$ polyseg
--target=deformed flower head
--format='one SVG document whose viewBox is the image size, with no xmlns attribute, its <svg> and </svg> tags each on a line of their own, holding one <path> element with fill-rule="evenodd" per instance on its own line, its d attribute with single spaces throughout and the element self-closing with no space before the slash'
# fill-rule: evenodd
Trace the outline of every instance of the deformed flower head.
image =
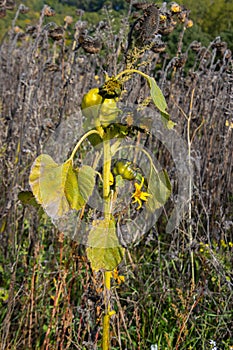
<svg viewBox="0 0 233 350">
<path fill-rule="evenodd" d="M 69 25 L 72 24 L 73 20 L 73 17 L 71 16 L 67 16 L 69 15 L 65 16 L 64 20 L 65 24 L 66 22 L 68 26 Z"/>
</svg>

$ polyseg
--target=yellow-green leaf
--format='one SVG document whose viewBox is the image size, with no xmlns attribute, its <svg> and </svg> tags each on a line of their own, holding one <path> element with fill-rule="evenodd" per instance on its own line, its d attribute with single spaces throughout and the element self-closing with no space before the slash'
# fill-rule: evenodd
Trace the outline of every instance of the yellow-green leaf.
<svg viewBox="0 0 233 350">
<path fill-rule="evenodd" d="M 150 170 L 150 175 L 148 179 L 148 191 L 151 195 L 151 197 L 148 197 L 148 201 L 146 203 L 147 208 L 152 212 L 160 208 L 164 205 L 171 194 L 171 185 L 167 172 L 164 170 L 158 172 L 153 165 Z"/>
<path fill-rule="evenodd" d="M 78 185 L 80 192 L 81 195 L 85 202 L 87 202 L 93 191 L 95 184 L 95 176 L 96 174 L 93 168 L 89 166 L 85 165 L 79 169 L 78 176 Z"/>
<path fill-rule="evenodd" d="M 168 120 L 169 118 L 169 116 L 167 112 L 167 104 L 163 94 L 161 90 L 153 77 L 148 76 L 147 80 L 150 88 L 151 97 L 152 97 L 154 103 L 159 110 L 163 113 L 168 116 Z"/>
<path fill-rule="evenodd" d="M 102 269 L 111 271 L 119 265 L 122 260 L 124 253 L 124 248 L 120 246 L 116 233 L 115 222 L 112 220 L 108 220 L 99 220 L 94 222 L 91 230 L 88 237 L 88 242 L 87 255 L 90 262 L 93 270 L 98 270 Z"/>
<path fill-rule="evenodd" d="M 66 176 L 64 191 L 66 197 L 71 208 L 74 209 L 78 210 L 84 206 L 85 202 L 85 201 L 80 192 L 80 190 L 78 180 L 78 173 L 72 168 L 72 164 L 70 160 L 64 164 L 68 163 L 69 165 Z"/>
<path fill-rule="evenodd" d="M 83 199 L 78 191 L 77 182 L 77 178 L 72 167 L 72 161 L 69 160 L 59 166 L 49 155 L 43 154 L 36 158 L 36 159 L 32 166 L 29 181 L 33 193 L 38 203 L 42 205 L 45 211 L 51 218 L 55 219 L 60 217 L 67 213 L 71 209 L 80 209 L 84 203 Z"/>
<path fill-rule="evenodd" d="M 150 93 L 153 101 L 156 107 L 160 110 L 163 122 L 168 129 L 172 129 L 174 127 L 175 123 L 173 123 L 170 119 L 169 115 L 167 111 L 167 104 L 164 96 L 161 90 L 153 77 L 148 76 L 147 79 L 150 89 Z"/>
</svg>

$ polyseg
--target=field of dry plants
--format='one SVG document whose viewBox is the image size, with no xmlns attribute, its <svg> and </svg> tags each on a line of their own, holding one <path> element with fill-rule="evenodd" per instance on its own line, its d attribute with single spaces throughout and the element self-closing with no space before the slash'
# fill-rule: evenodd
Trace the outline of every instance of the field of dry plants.
<svg viewBox="0 0 233 350">
<path fill-rule="evenodd" d="M 82 96 L 91 88 L 103 84 L 105 71 L 111 76 L 126 68 L 135 68 L 154 77 L 164 94 L 172 121 L 176 123 L 175 130 L 184 141 L 188 142 L 193 169 L 193 191 L 189 208 L 174 231 L 166 234 L 166 222 L 174 206 L 177 189 L 178 173 L 171 156 L 162 143 L 148 135 L 148 145 L 162 166 L 167 169 L 172 182 L 173 192 L 155 226 L 139 240 L 127 247 L 125 258 L 119 268 L 119 274 L 124 276 L 124 282 L 116 279 L 112 289 L 111 302 L 116 313 L 111 319 L 111 349 L 133 350 L 154 349 L 164 350 L 213 349 L 229 350 L 233 348 L 233 217 L 232 165 L 233 161 L 233 57 L 226 44 L 218 37 L 206 47 L 196 41 L 183 50 L 183 38 L 192 27 L 187 17 L 184 21 L 179 17 L 182 29 L 179 33 L 176 55 L 168 55 L 164 42 L 165 36 L 172 30 L 168 19 L 181 16 L 179 12 L 162 9 L 153 12 L 146 8 L 138 8 L 140 19 L 131 13 L 134 9 L 129 5 L 128 15 L 121 19 L 121 28 L 116 32 L 113 19 L 106 9 L 106 20 L 91 28 L 82 19 L 82 12 L 77 12 L 77 18 L 66 18 L 63 27 L 57 26 L 48 6 L 43 8 L 38 24 L 23 31 L 17 29 L 17 17 L 12 28 L 2 41 L 0 47 L 0 279 L 0 346 L 1 350 L 68 349 L 101 349 L 103 307 L 101 273 L 92 272 L 83 247 L 62 234 L 52 223 L 46 214 L 38 213 L 38 209 L 19 200 L 18 196 L 21 191 L 30 190 L 28 178 L 33 161 L 42 151 L 43 146 L 61 123 L 75 116 L 81 128 L 83 121 L 80 111 Z M 125 82 L 121 103 L 144 104 L 148 94 L 148 86 L 140 75 L 135 75 L 131 80 Z M 162 17 L 165 11 L 167 18 Z"/>
</svg>

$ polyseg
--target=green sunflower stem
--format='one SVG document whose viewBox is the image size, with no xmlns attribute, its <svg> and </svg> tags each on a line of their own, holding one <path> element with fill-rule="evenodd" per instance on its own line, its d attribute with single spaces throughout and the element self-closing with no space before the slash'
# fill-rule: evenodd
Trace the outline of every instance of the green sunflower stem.
<svg viewBox="0 0 233 350">
<path fill-rule="evenodd" d="M 102 136 L 99 131 L 98 131 L 94 129 L 95 130 L 91 130 L 84 134 L 78 142 L 73 150 L 71 155 L 69 159 L 71 159 L 73 162 L 73 159 L 78 149 L 81 145 L 84 140 L 89 136 L 93 134 L 97 134 L 101 137 Z"/>
<path fill-rule="evenodd" d="M 111 285 L 111 278 L 112 272 L 110 271 L 105 271 L 104 273 L 104 277 L 105 297 L 105 312 L 103 320 L 103 332 L 102 349 L 105 350 L 109 350 L 110 346 L 110 302 L 109 298 Z"/>
<path fill-rule="evenodd" d="M 148 80 L 149 76 L 146 74 L 138 70 L 134 69 L 127 69 L 123 71 L 118 74 L 115 78 L 118 79 L 122 76 L 128 74 L 136 73 L 141 75 L 146 79 Z"/>
<path fill-rule="evenodd" d="M 106 221 L 108 220 L 110 221 L 111 214 L 110 189 L 110 182 L 111 160 L 111 156 L 110 139 L 107 132 L 104 138 L 103 147 L 104 154 L 103 175 L 103 187 L 104 209 L 104 216 Z M 103 322 L 103 331 L 102 350 L 109 350 L 110 346 L 110 307 L 111 309 L 110 302 L 110 297 L 111 279 L 112 271 L 104 271 L 104 281 L 105 293 L 104 297 L 105 305 L 105 312 Z"/>
<path fill-rule="evenodd" d="M 106 220 L 111 218 L 110 217 L 110 182 L 111 162 L 111 155 L 110 140 L 108 136 L 108 131 L 107 129 L 107 134 L 104 136 L 103 141 L 104 162 L 103 165 L 103 188 L 104 208 L 104 215 Z"/>
</svg>

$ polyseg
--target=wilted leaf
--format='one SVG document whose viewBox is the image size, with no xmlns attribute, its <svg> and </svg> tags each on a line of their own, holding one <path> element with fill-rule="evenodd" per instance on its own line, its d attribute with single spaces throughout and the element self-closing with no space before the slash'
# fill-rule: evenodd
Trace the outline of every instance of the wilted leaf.
<svg viewBox="0 0 233 350">
<path fill-rule="evenodd" d="M 166 171 L 164 170 L 157 172 L 153 165 L 150 171 L 150 175 L 148 179 L 148 192 L 153 196 L 149 197 L 148 198 L 148 202 L 147 200 L 146 205 L 149 209 L 152 212 L 158 209 L 164 205 L 171 194 L 171 184 L 168 176 Z"/>
<path fill-rule="evenodd" d="M 102 269 L 107 270 L 112 270 L 117 267 L 122 260 L 124 253 L 124 248 L 120 246 L 116 233 L 115 222 L 112 220 L 101 220 L 94 222 L 93 227 L 90 232 L 88 238 L 88 242 L 87 255 L 90 262 L 93 270 L 98 270 Z"/>
<path fill-rule="evenodd" d="M 83 206 L 85 202 L 80 194 L 76 174 L 72 167 L 72 161 L 69 160 L 59 166 L 49 155 L 43 154 L 36 158 L 31 170 L 29 181 L 33 193 L 38 203 L 42 205 L 47 214 L 54 219 L 61 217 L 71 209 L 79 209 Z"/>
</svg>

